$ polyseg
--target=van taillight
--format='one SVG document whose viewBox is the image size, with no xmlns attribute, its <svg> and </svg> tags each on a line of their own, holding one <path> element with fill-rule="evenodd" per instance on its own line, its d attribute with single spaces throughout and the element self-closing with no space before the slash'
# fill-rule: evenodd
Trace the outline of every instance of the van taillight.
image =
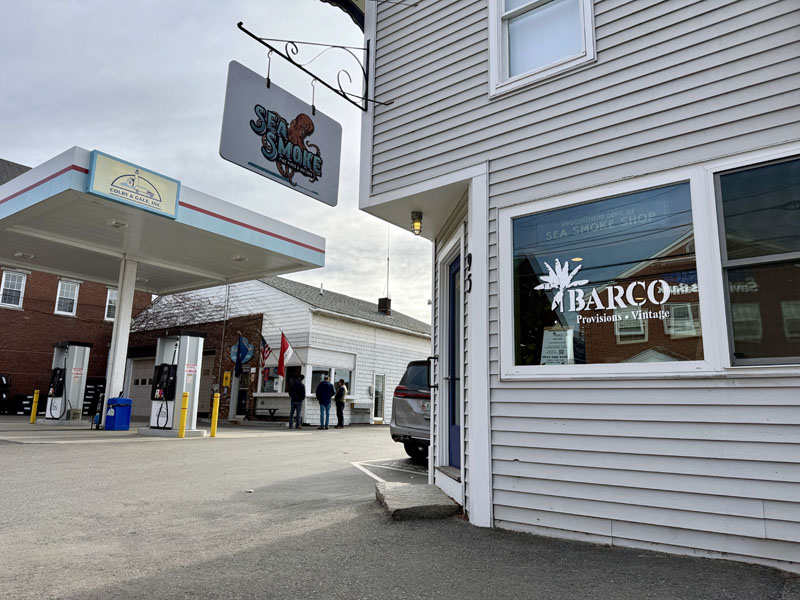
<svg viewBox="0 0 800 600">
<path fill-rule="evenodd" d="M 422 392 L 410 390 L 404 386 L 397 386 L 394 393 L 395 396 L 401 398 L 414 398 L 427 399 L 429 396 L 429 394 Z"/>
</svg>

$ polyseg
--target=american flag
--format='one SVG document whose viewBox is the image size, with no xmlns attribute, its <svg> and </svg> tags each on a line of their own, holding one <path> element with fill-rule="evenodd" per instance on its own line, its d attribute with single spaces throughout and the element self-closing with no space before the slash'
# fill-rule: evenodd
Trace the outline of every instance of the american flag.
<svg viewBox="0 0 800 600">
<path fill-rule="evenodd" d="M 267 359 L 272 352 L 270 347 L 263 336 L 261 336 L 260 350 L 261 356 L 261 367 L 264 367 Z"/>
</svg>

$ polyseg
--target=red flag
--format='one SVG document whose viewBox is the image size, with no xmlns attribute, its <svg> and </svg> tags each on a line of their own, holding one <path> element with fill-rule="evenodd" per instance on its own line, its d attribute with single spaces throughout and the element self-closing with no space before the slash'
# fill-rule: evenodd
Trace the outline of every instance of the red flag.
<svg viewBox="0 0 800 600">
<path fill-rule="evenodd" d="M 293 354 L 293 350 L 285 335 L 282 332 L 278 369 L 278 374 L 281 378 L 285 376 L 285 366 Z"/>
</svg>

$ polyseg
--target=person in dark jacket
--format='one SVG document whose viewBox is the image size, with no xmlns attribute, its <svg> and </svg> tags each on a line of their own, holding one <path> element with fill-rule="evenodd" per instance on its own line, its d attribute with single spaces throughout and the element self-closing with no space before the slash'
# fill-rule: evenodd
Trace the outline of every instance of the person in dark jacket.
<svg viewBox="0 0 800 600">
<path fill-rule="evenodd" d="M 293 382 L 289 389 L 289 394 L 291 403 L 290 408 L 289 429 L 292 429 L 293 423 L 293 419 L 296 413 L 296 429 L 301 429 L 301 415 L 303 402 L 306 396 L 306 390 L 304 382 L 303 384 L 304 375 L 300 374 Z"/>
<path fill-rule="evenodd" d="M 337 383 L 335 396 L 337 419 L 337 424 L 335 428 L 344 428 L 344 408 L 347 391 L 344 379 L 340 379 Z"/>
<path fill-rule="evenodd" d="M 334 387 L 330 381 L 330 377 L 326 375 L 323 380 L 318 385 L 315 391 L 316 396 L 320 406 L 320 426 L 318 429 L 328 430 L 330 408 L 331 400 L 335 394 Z"/>
</svg>

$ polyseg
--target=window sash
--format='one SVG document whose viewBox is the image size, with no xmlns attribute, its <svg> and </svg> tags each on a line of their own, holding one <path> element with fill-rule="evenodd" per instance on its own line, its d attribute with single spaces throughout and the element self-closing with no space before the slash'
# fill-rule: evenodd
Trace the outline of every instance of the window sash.
<svg viewBox="0 0 800 600">
<path fill-rule="evenodd" d="M 115 320 L 117 302 L 118 292 L 116 289 L 109 289 L 107 295 L 106 305 L 105 310 L 105 320 Z"/>
<path fill-rule="evenodd" d="M 26 279 L 26 274 L 12 271 L 3 271 L 2 280 L 2 284 L 0 287 L 0 305 L 21 308 L 24 295 L 24 290 Z"/>
<path fill-rule="evenodd" d="M 77 301 L 78 297 L 79 284 L 75 282 L 63 281 L 59 282 L 55 312 L 58 314 L 72 315 L 76 314 Z"/>
</svg>

